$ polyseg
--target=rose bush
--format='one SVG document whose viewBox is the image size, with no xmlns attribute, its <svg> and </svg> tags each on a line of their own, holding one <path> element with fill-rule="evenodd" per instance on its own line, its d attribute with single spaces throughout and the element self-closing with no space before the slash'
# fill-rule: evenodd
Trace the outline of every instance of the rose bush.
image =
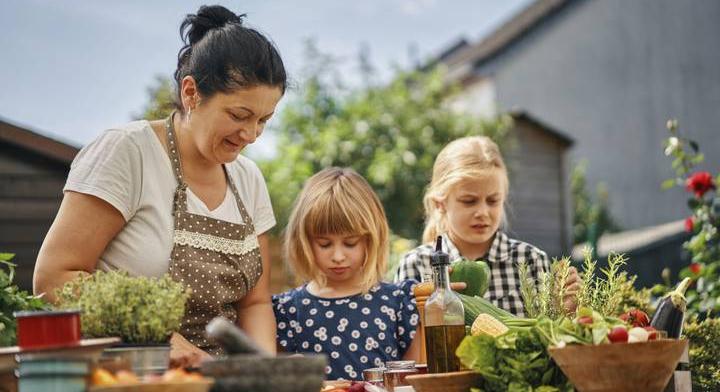
<svg viewBox="0 0 720 392">
<path fill-rule="evenodd" d="M 672 120 L 667 123 L 671 135 L 665 143 L 665 155 L 673 157 L 672 166 L 676 173 L 676 177 L 663 182 L 663 188 L 682 187 L 691 195 L 687 202 L 692 214 L 685 219 L 685 230 L 693 235 L 684 245 L 691 258 L 689 265 L 680 272 L 679 278 L 691 277 L 695 283 L 687 293 L 688 305 L 688 314 L 703 317 L 717 317 L 720 313 L 720 239 L 718 232 L 720 226 L 720 195 L 717 188 L 720 176 L 714 177 L 710 172 L 694 170 L 705 159 L 696 142 L 686 138 L 680 137 L 677 122 Z"/>
</svg>

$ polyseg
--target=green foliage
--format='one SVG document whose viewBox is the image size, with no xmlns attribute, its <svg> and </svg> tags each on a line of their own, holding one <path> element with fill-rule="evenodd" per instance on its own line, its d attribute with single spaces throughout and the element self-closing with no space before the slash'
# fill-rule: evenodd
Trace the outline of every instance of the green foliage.
<svg viewBox="0 0 720 392">
<path fill-rule="evenodd" d="M 720 359 L 717 354 L 720 353 L 720 319 L 707 319 L 701 322 L 696 319 L 688 323 L 685 327 L 684 334 L 690 341 L 690 367 L 694 391 L 707 392 L 720 390 Z"/>
<path fill-rule="evenodd" d="M 169 116 L 175 108 L 175 91 L 171 79 L 167 77 L 158 75 L 155 79 L 154 83 L 146 90 L 149 97 L 149 101 L 142 110 L 141 114 L 133 116 L 139 119 L 154 120 L 163 119 Z"/>
<path fill-rule="evenodd" d="M 692 316 L 709 317 L 720 317 L 720 244 L 720 196 L 717 186 L 720 176 L 713 177 L 709 172 L 696 171 L 697 166 L 703 162 L 704 157 L 699 151 L 699 145 L 694 141 L 680 136 L 677 120 L 669 120 L 667 126 L 671 136 L 665 142 L 665 155 L 672 158 L 672 166 L 676 176 L 663 182 L 663 188 L 682 187 L 690 194 L 687 204 L 692 213 L 686 220 L 686 230 L 693 235 L 683 246 L 691 256 L 691 264 L 682 270 L 679 275 L 680 280 L 688 277 L 693 280 L 693 284 L 686 294 L 688 303 L 687 313 Z M 668 290 L 670 282 L 663 289 Z"/>
<path fill-rule="evenodd" d="M 388 264 L 386 274 L 384 278 L 387 281 L 393 281 L 398 266 L 403 256 L 408 252 L 417 246 L 417 241 L 407 239 L 391 233 L 390 236 L 390 250 Z"/>
<path fill-rule="evenodd" d="M 539 272 L 539 279 L 536 283 L 530 275 L 528 265 L 522 260 L 518 265 L 518 269 L 520 280 L 520 289 L 527 316 L 533 318 L 544 316 L 553 320 L 561 318 L 569 315 L 564 306 L 563 302 L 565 295 L 565 283 L 569 277 L 571 264 L 569 258 L 566 257 L 558 260 L 554 259 L 550 266 L 550 270 L 546 272 Z"/>
<path fill-rule="evenodd" d="M 16 265 L 10 262 L 15 254 L 4 253 L 0 253 L 0 264 L 6 268 L 0 268 L 0 347 L 15 345 L 16 339 L 16 321 L 12 312 L 23 311 L 42 310 L 46 308 L 47 304 L 41 299 L 19 289 L 17 285 L 13 284 L 14 274 Z"/>
<path fill-rule="evenodd" d="M 328 81 L 328 75 L 337 75 L 331 62 L 325 61 L 309 69 L 309 74 L 297 97 L 289 101 L 281 114 L 276 130 L 278 136 L 277 157 L 261 164 L 278 217 L 278 228 L 284 228 L 293 202 L 308 177 L 327 166 L 350 166 L 366 178 L 378 194 L 385 208 L 393 232 L 406 238 L 419 238 L 423 223 L 422 195 L 430 179 L 433 162 L 440 149 L 453 139 L 469 135 L 487 135 L 501 145 L 511 121 L 505 117 L 486 121 L 454 112 L 446 106 L 456 90 L 446 84 L 441 70 L 426 72 L 399 72 L 392 82 L 379 86 L 367 85 L 356 89 L 345 88 L 339 75 L 334 81 Z M 316 50 L 311 47 L 310 51 L 317 58 Z"/>
<path fill-rule="evenodd" d="M 618 278 L 618 282 L 621 301 L 618 307 L 620 315 L 633 309 L 638 309 L 650 314 L 653 312 L 652 299 L 652 289 L 646 288 L 636 289 L 634 285 L 637 276 L 633 275 L 631 276 L 627 275 L 627 272 L 621 272 Z"/>
<path fill-rule="evenodd" d="M 607 186 L 603 183 L 598 183 L 594 199 L 587 188 L 586 172 L 587 162 L 583 161 L 573 167 L 571 174 L 571 191 L 573 206 L 573 238 L 575 244 L 590 242 L 594 250 L 598 247 L 594 244 L 604 232 L 614 232 L 621 229 L 609 213 L 609 201 Z"/>
<path fill-rule="evenodd" d="M 620 269 L 627 263 L 627 258 L 622 254 L 610 253 L 608 256 L 608 267 L 600 270 L 602 276 L 596 273 L 596 261 L 592 260 L 590 251 L 586 248 L 582 277 L 583 283 L 577 297 L 577 302 L 578 308 L 590 308 L 595 310 L 605 317 L 616 316 L 622 313 L 623 297 L 623 293 L 622 288 L 627 280 L 627 274 Z"/>
<path fill-rule="evenodd" d="M 101 337 L 120 336 L 125 344 L 141 344 L 166 343 L 172 333 L 178 330 L 185 310 L 185 304 L 189 296 L 189 291 L 166 275 L 162 278 L 130 277 L 127 272 L 112 271 L 108 272 L 99 271 L 91 275 L 81 276 L 67 283 L 57 292 L 58 309 L 82 309 L 81 319 L 83 334 L 89 337 Z"/>
<path fill-rule="evenodd" d="M 511 328 L 509 332 L 495 338 L 488 335 L 472 336 L 466 336 L 457 349 L 456 354 L 464 366 L 482 375 L 481 383 L 476 390 L 485 392 L 514 391 L 572 391 L 573 387 L 552 360 L 546 349 L 551 342 L 549 337 L 554 329 L 553 322 L 548 319 L 544 319 L 527 324 L 531 327 L 517 328 Z"/>
</svg>

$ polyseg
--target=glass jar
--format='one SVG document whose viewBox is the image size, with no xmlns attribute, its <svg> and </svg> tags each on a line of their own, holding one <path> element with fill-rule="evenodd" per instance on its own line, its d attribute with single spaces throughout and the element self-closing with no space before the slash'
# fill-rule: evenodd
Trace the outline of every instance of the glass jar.
<svg viewBox="0 0 720 392">
<path fill-rule="evenodd" d="M 363 380 L 366 382 L 371 384 L 375 386 L 384 387 L 384 381 L 383 376 L 386 369 L 381 367 L 379 368 L 371 368 L 363 370 Z"/>
<path fill-rule="evenodd" d="M 393 392 L 395 387 L 402 386 L 410 386 L 405 379 L 408 375 L 416 374 L 419 372 L 415 367 L 415 361 L 390 361 L 385 364 L 386 368 L 383 376 L 384 386 L 389 392 Z"/>
</svg>

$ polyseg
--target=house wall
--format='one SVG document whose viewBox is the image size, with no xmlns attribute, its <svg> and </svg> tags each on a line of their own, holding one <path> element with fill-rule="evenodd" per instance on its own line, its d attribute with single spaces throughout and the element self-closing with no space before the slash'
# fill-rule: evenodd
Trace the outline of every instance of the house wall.
<svg viewBox="0 0 720 392">
<path fill-rule="evenodd" d="M 663 155 L 662 142 L 668 135 L 665 125 L 667 118 L 678 118 L 683 134 L 698 141 L 707 161 L 702 167 L 716 173 L 720 167 L 720 38 L 720 1 L 632 0 L 575 0 L 489 62 L 479 65 L 478 72 L 482 75 L 492 75 L 500 110 L 520 108 L 573 138 L 576 142 L 571 152 L 571 160 L 588 159 L 587 178 L 589 185 L 604 181 L 609 187 L 611 213 L 625 230 L 668 222 L 687 215 L 686 194 L 681 190 L 661 191 L 660 183 L 673 175 L 669 158 Z"/>
<path fill-rule="evenodd" d="M 17 254 L 13 260 L 17 266 L 15 280 L 22 289 L 32 290 L 32 273 L 39 249 L 56 214 L 62 198 L 62 190 L 69 167 L 15 146 L 0 142 L 0 252 Z"/>
<path fill-rule="evenodd" d="M 508 213 L 509 235 L 538 246 L 552 256 L 568 254 L 571 245 L 569 213 L 567 209 L 566 174 L 564 167 L 564 158 L 567 145 L 558 138 L 534 125 L 522 120 L 516 120 L 511 136 L 511 147 L 505 157 L 510 173 L 510 193 Z"/>
</svg>

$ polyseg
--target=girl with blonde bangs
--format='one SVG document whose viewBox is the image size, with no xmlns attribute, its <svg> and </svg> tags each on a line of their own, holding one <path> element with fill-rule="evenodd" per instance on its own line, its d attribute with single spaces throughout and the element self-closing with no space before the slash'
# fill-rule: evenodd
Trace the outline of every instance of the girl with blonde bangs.
<svg viewBox="0 0 720 392">
<path fill-rule="evenodd" d="M 328 354 L 329 362 L 326 372 L 328 379 L 360 380 L 364 369 L 381 366 L 384 362 L 405 359 L 418 359 L 420 346 L 413 341 L 419 320 L 412 288 L 415 281 L 410 280 L 395 284 L 380 281 L 385 273 L 389 251 L 389 230 L 384 210 L 377 196 L 364 178 L 351 169 L 334 167 L 322 170 L 307 181 L 294 206 L 285 235 L 285 254 L 293 271 L 303 284 L 295 289 L 273 296 L 273 302 L 277 324 L 277 349 L 287 352 Z"/>
<path fill-rule="evenodd" d="M 385 272 L 389 252 L 388 227 L 383 207 L 366 181 L 354 171 L 326 170 L 315 175 L 306 183 L 305 188 L 296 202 L 296 206 L 290 217 L 285 237 L 285 255 L 297 277 L 302 281 L 315 280 L 325 286 L 326 278 L 314 261 L 310 238 L 318 237 L 329 233 L 348 234 L 355 234 L 363 237 L 367 250 L 363 264 L 362 293 L 366 292 L 381 279 Z"/>
<path fill-rule="evenodd" d="M 420 280 L 430 280 L 432 275 L 430 259 L 437 236 L 442 236 L 443 249 L 450 255 L 451 260 L 458 261 L 462 259 L 486 261 L 490 268 L 489 288 L 484 297 L 499 307 L 519 316 L 524 316 L 524 309 L 520 293 L 520 282 L 517 265 L 521 262 L 526 263 L 533 278 L 537 281 L 541 272 L 549 270 L 548 256 L 543 251 L 532 245 L 509 237 L 502 229 L 506 218 L 504 208 L 509 192 L 509 181 L 507 169 L 497 144 L 485 136 L 469 136 L 452 141 L 440 152 L 434 164 L 432 178 L 423 200 L 426 216 L 426 225 L 423 235 L 424 244 L 405 254 L 402 259 L 395 274 L 395 281 L 400 282 L 407 279 Z M 579 277 L 573 267 L 566 283 L 568 295 L 565 299 L 565 308 L 574 312 L 576 301 L 576 293 L 579 288 Z"/>
</svg>

